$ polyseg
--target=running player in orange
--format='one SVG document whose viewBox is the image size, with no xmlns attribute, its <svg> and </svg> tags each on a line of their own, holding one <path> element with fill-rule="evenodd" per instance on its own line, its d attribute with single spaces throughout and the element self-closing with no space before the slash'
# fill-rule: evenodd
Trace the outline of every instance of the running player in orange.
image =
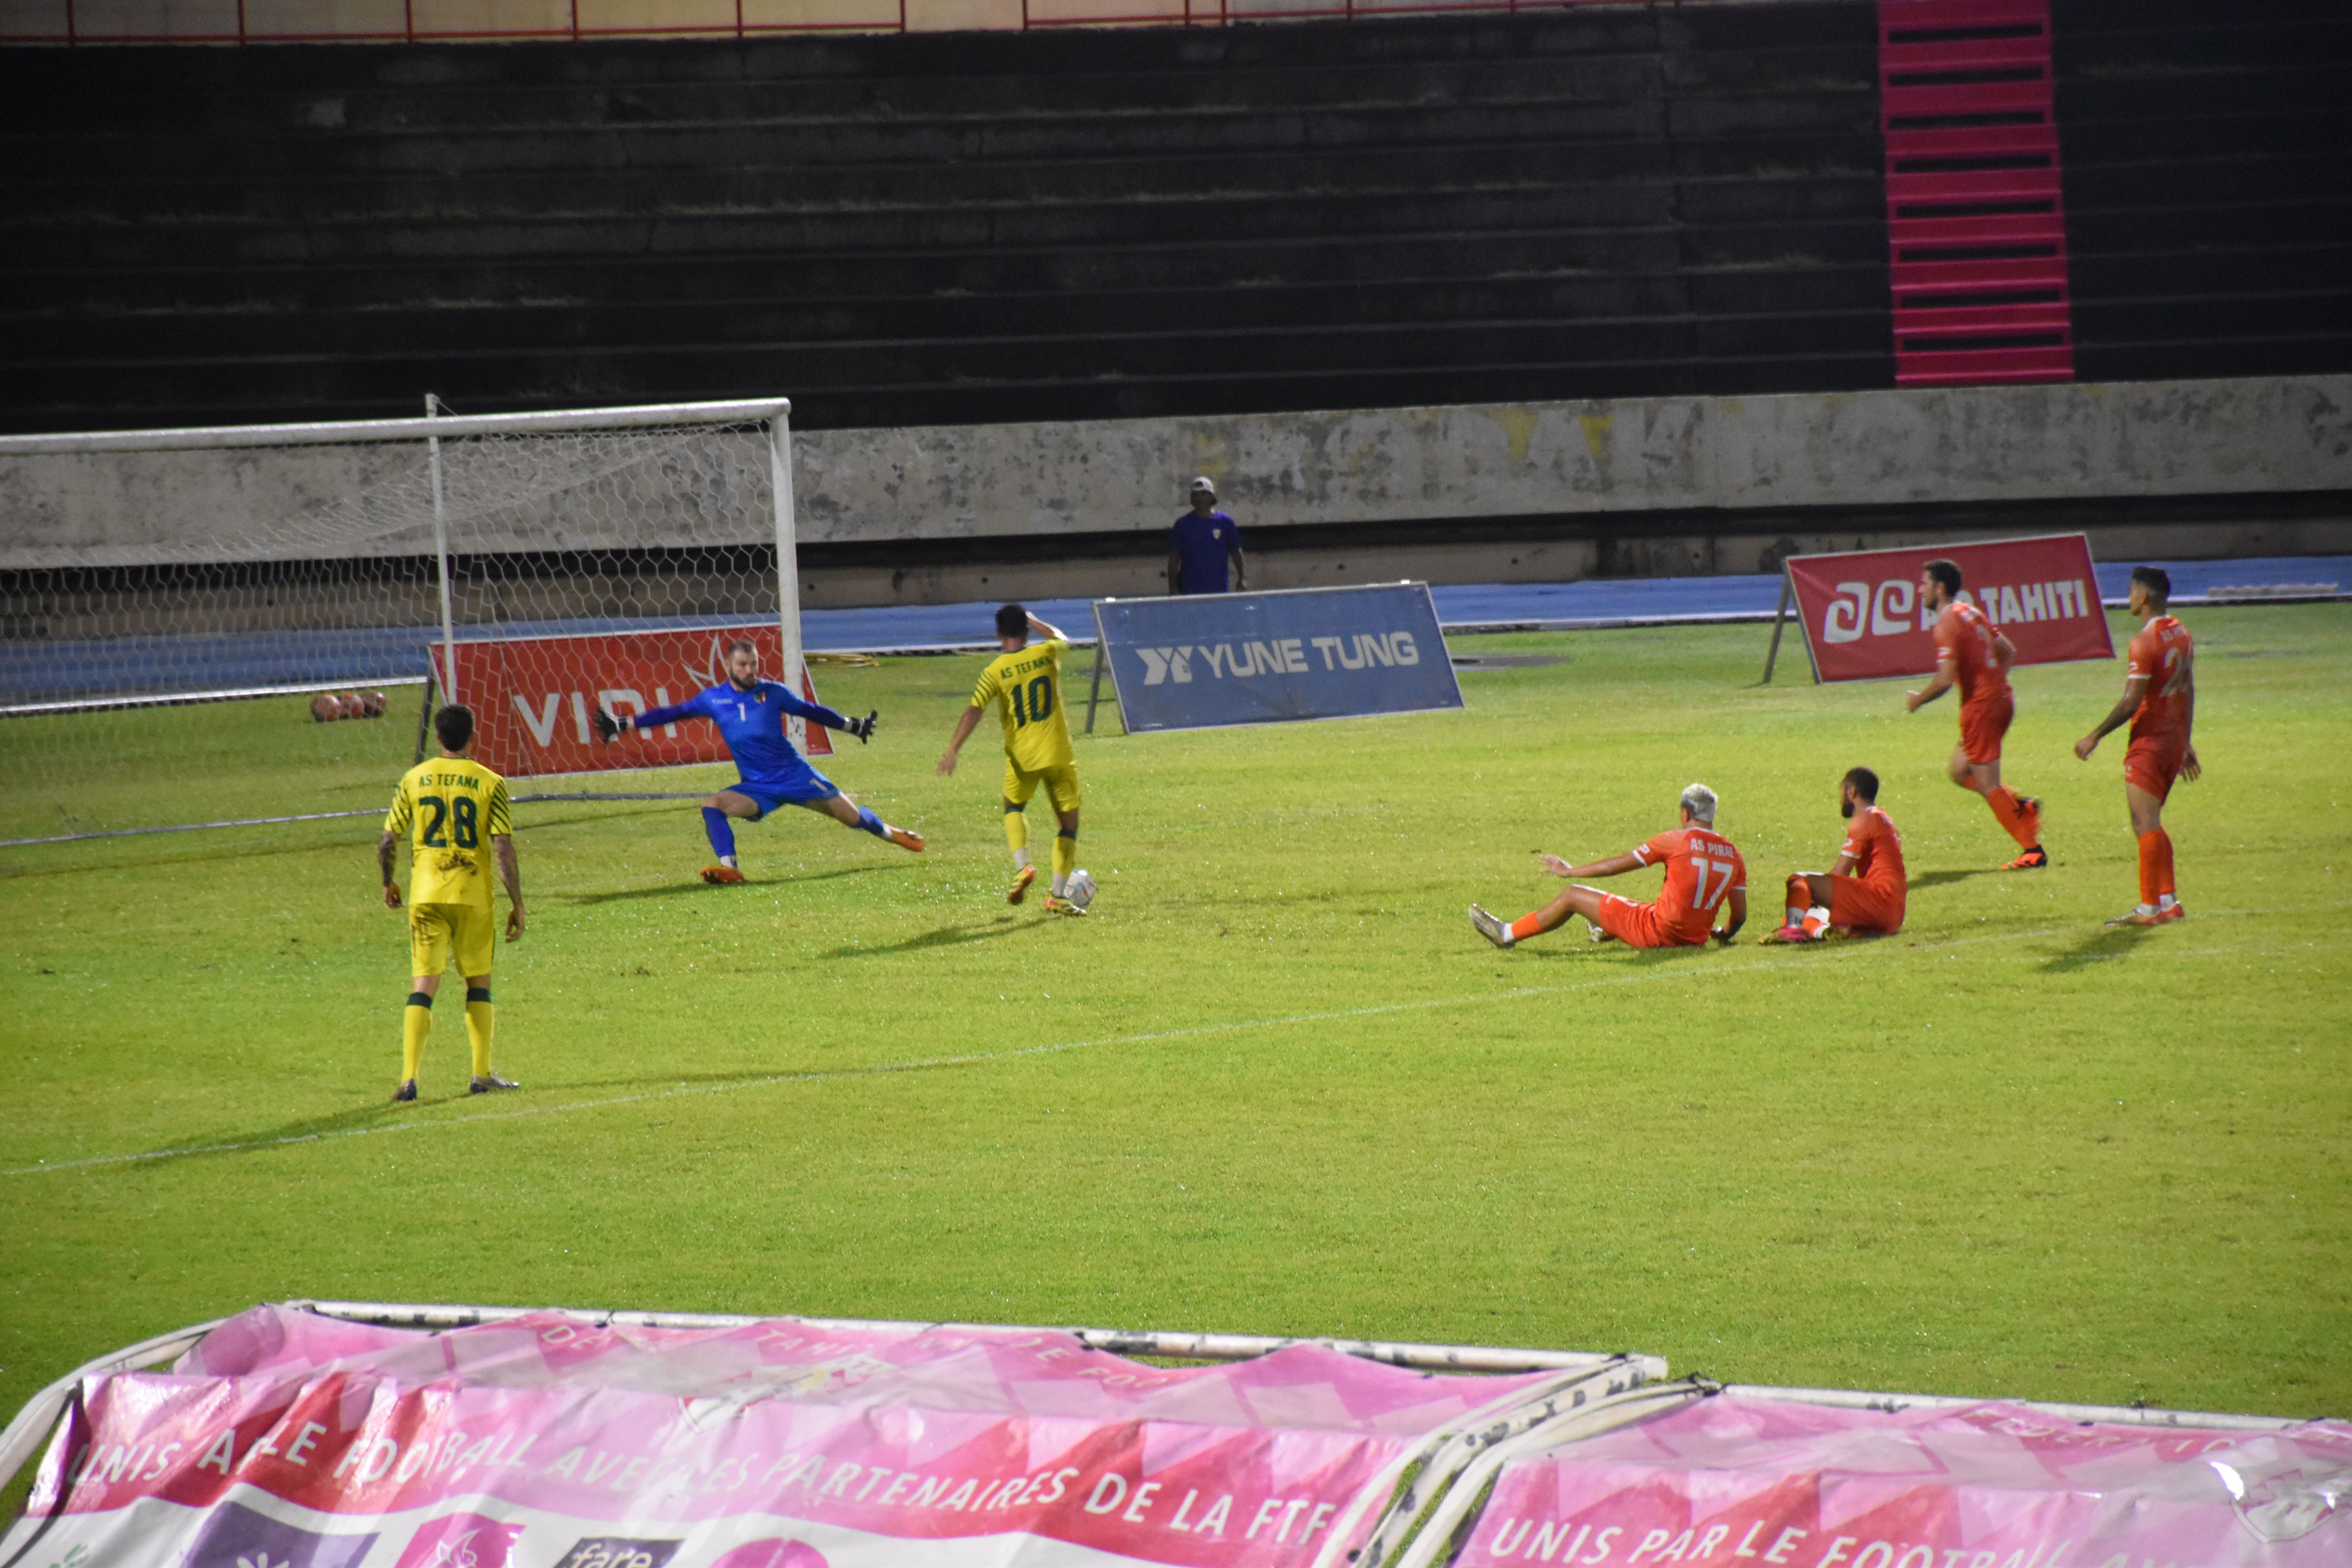
<svg viewBox="0 0 2352 1568">
<path fill-rule="evenodd" d="M 1546 906 L 1507 924 L 1475 903 L 1468 907 L 1472 926 L 1497 946 L 1508 948 L 1520 940 L 1560 927 L 1572 913 L 1585 916 L 1593 941 L 1619 940 L 1639 949 L 1702 945 L 1712 933 L 1727 945 L 1746 920 L 1745 868 L 1741 857 L 1729 841 L 1712 830 L 1717 802 L 1713 790 L 1695 783 L 1681 794 L 1678 829 L 1657 835 L 1631 852 L 1583 866 L 1572 866 L 1557 856 L 1543 855 L 1545 868 L 1562 878 L 1605 878 L 1663 863 L 1666 870 L 1661 895 L 1654 903 L 1639 903 L 1585 886 L 1572 886 Z M 1716 910 L 1728 903 L 1728 923 L 1720 932 L 1710 932 Z"/>
<path fill-rule="evenodd" d="M 2151 926 L 2186 919 L 2176 895 L 2172 843 L 2161 822 L 2161 812 L 2176 776 L 2196 781 L 2202 771 L 2191 742 L 2194 706 L 2193 641 L 2186 628 L 2168 613 L 2169 577 L 2161 568 L 2141 566 L 2131 574 L 2128 607 L 2145 625 L 2128 644 L 2126 681 L 2122 698 L 2095 729 L 2074 743 L 2076 756 L 2087 761 L 2102 738 L 2129 719 L 2131 727 L 2125 763 L 2126 794 L 2132 826 L 2138 841 L 2140 901 L 2133 910 L 2106 922 L 2110 925 Z"/>
<path fill-rule="evenodd" d="M 1841 814 L 1853 823 L 1832 873 L 1795 872 L 1787 880 L 1784 925 L 1759 939 L 1766 943 L 1820 941 L 1833 930 L 1838 934 L 1892 935 L 1900 930 L 1904 919 L 1907 882 L 1899 834 L 1889 817 L 1874 805 L 1880 781 L 1870 769 L 1856 766 L 1841 780 Z"/>
<path fill-rule="evenodd" d="M 2001 783 L 2000 763 L 2002 739 L 2013 717 L 2013 697 L 2006 675 L 2015 658 L 2015 647 L 1975 605 L 1957 601 L 1963 577 L 1956 563 L 1940 559 L 1925 563 L 1919 584 L 1920 603 L 1940 613 L 1932 632 L 1937 653 L 1935 674 L 1926 689 L 1906 693 L 1908 711 L 1916 711 L 1957 684 L 1960 694 L 1960 742 L 1947 769 L 1955 783 L 1981 795 L 2022 851 L 2001 868 L 2012 870 L 2047 867 L 2050 861 L 2040 842 L 2040 800 L 2016 794 Z"/>
</svg>

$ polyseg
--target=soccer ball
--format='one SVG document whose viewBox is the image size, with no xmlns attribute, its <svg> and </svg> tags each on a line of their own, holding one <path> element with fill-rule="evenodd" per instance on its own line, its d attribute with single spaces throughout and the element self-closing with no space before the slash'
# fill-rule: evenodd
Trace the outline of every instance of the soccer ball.
<svg viewBox="0 0 2352 1568">
<path fill-rule="evenodd" d="M 1073 906 L 1082 910 L 1088 907 L 1096 895 L 1097 885 L 1091 874 L 1083 868 L 1074 870 L 1066 882 L 1064 897 Z"/>
</svg>

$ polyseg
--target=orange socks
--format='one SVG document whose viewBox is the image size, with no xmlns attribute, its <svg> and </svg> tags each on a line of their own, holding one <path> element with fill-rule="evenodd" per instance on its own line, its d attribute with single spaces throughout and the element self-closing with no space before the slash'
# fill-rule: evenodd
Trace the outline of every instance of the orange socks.
<svg viewBox="0 0 2352 1568">
<path fill-rule="evenodd" d="M 2156 907 L 2163 896 L 2175 895 L 2172 845 L 2167 832 L 2160 828 L 2138 836 L 2140 901 L 2144 906 Z"/>
<path fill-rule="evenodd" d="M 2021 848 L 2033 848 L 2039 844 L 2039 812 L 2030 812 L 2020 796 L 2005 784 L 1985 793 L 1984 796 L 2000 824 Z"/>
<path fill-rule="evenodd" d="M 1524 940 L 1542 932 L 1544 928 L 1540 922 L 1540 912 L 1527 913 L 1512 922 L 1509 927 L 1514 942 Z"/>
</svg>

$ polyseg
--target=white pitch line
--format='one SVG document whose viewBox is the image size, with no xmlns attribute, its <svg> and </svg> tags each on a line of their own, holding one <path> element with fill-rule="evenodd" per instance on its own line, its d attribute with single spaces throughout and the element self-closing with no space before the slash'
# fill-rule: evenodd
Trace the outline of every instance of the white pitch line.
<svg viewBox="0 0 2352 1568">
<path fill-rule="evenodd" d="M 683 1086 L 663 1090 L 420 1121 L 408 1121 L 257 1140 L 44 1163 L 0 1171 L 0 1178 L 130 1164 L 164 1159 L 231 1152 L 397 1132 L 457 1129 L 491 1121 L 573 1113 L 682 1098 L 850 1078 L 913 1072 L 1011 1061 L 1031 1057 L 1206 1037 L 1225 1033 L 1361 1018 L 1442 1007 L 1461 1007 L 1654 981 L 1745 973 L 1787 962 L 1779 957 L 1740 963 L 1665 968 L 1555 984 L 1324 1012 L 1306 1013 L 984 1052 L 765 1076 L 719 1084 Z M 1961 937 L 1896 947 L 1873 942 L 1846 949 L 1853 956 L 2023 940 L 2080 932 L 2084 927 L 2073 924 L 2033 931 Z M 2278 913 L 2273 910 L 2230 910 L 2204 916 Z"/>
</svg>

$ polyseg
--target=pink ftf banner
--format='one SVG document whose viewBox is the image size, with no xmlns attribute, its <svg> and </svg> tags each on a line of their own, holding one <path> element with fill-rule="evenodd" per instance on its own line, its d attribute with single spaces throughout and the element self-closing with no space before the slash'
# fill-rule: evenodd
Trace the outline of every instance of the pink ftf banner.
<svg viewBox="0 0 2352 1568">
<path fill-rule="evenodd" d="M 1726 1394 L 1506 1467 L 1455 1568 L 1713 1566 L 1729 1568 L 2308 1568 L 2352 1563 L 2352 1426 L 2330 1421 L 2264 1434 L 2080 1424 L 2020 1406 L 1995 1404 L 1889 1414 Z"/>
<path fill-rule="evenodd" d="M 0 1540 L 0 1562 L 202 1568 L 1342 1568 L 1419 1446 L 1451 1429 L 1493 1431 L 1497 1412 L 1559 1385 L 1559 1373 L 1483 1378 L 1422 1373 L 1301 1345 L 1235 1365 L 1162 1370 L 1087 1349 L 1067 1334 L 1025 1331 L 835 1328 L 782 1319 L 712 1331 L 599 1328 L 551 1313 L 436 1334 L 367 1327 L 266 1307 L 223 1324 L 171 1373 L 90 1378 L 45 1458 L 24 1519 Z M 1888 1414 L 1725 1394 L 1520 1459 L 1504 1468 L 1466 1538 L 1460 1568 L 2312 1568 L 2352 1563 L 2352 1426 L 2329 1422 L 2259 1434 L 2084 1425 L 2001 1404 Z"/>
<path fill-rule="evenodd" d="M 1931 632 L 1936 616 L 1921 604 L 1916 587 L 1924 563 L 1948 558 L 1961 569 L 1965 585 L 1960 596 L 1976 605 L 2017 647 L 2019 664 L 2113 658 L 2114 652 L 2085 536 L 2074 534 L 1977 543 L 1790 557 L 1785 566 L 1817 674 L 1822 682 L 1927 675 L 1936 664 Z"/>
<path fill-rule="evenodd" d="M 170 1373 L 92 1378 L 43 1463 L 25 1522 L 0 1545 L 2 1560 L 37 1531 L 43 1567 L 79 1547 L 89 1561 L 231 1568 L 845 1568 L 857 1565 L 1150 1563 L 1192 1568 L 1307 1568 L 1342 1531 L 1366 1532 L 1416 1440 L 1558 1381 L 1559 1374 L 1430 1375 L 1302 1345 L 1235 1365 L 1163 1370 L 1101 1352 L 1055 1332 L 815 1327 L 789 1319 L 724 1330 L 601 1329 L 551 1313 L 435 1334 L 366 1327 L 265 1306 L 223 1324 Z"/>
</svg>

